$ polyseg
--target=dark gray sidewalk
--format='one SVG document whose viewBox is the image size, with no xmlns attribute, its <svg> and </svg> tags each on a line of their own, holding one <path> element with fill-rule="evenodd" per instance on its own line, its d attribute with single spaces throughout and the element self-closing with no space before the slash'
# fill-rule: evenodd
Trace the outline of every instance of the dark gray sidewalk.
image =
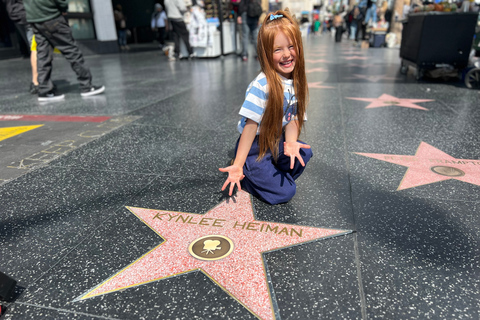
<svg viewBox="0 0 480 320">
<path fill-rule="evenodd" d="M 41 104 L 27 92 L 30 76 L 28 60 L 0 60 L 0 270 L 18 281 L 17 294 L 13 302 L 0 302 L 7 309 L 2 319 L 254 319 L 260 317 L 247 302 L 219 285 L 219 280 L 199 269 L 149 281 L 141 285 L 133 281 L 114 291 L 82 300 L 77 300 L 163 243 L 162 235 L 132 213 L 126 206 L 202 215 L 221 203 L 236 203 L 220 191 L 226 177 L 217 168 L 226 166 L 235 151 L 237 114 L 248 85 L 260 69 L 255 59 L 244 62 L 234 55 L 220 59 L 169 62 L 158 50 L 143 52 L 85 57 L 96 84 L 106 85 L 106 94 L 82 99 L 73 71 L 62 57 L 56 57 L 52 76 L 60 92 L 67 96 L 63 102 Z M 298 183 L 297 195 L 287 204 L 271 206 L 253 198 L 253 212 L 257 221 L 353 231 L 346 234 L 263 253 L 264 279 L 268 283 L 271 312 L 271 319 L 479 319 L 480 195 L 480 91 L 469 90 L 460 82 L 416 81 L 412 70 L 401 76 L 398 49 L 360 49 L 347 42 L 336 45 L 331 37 L 325 36 L 307 40 L 306 53 L 310 98 L 308 121 L 302 139 L 311 145 L 314 155 Z M 144 271 L 153 273 L 167 266 L 169 261 L 159 260 Z M 222 275 L 227 278 L 241 272 L 246 263 L 240 259 L 235 262 L 237 272 Z"/>
</svg>

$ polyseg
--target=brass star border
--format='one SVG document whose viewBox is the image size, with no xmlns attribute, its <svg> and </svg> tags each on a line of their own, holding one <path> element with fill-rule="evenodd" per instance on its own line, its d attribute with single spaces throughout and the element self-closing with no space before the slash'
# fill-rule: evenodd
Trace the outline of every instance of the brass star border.
<svg viewBox="0 0 480 320">
<path fill-rule="evenodd" d="M 227 199 L 204 214 L 178 212 L 131 207 L 127 207 L 130 211 L 162 238 L 163 242 L 113 276 L 73 301 L 78 301 L 136 286 L 191 272 L 201 271 L 215 283 L 257 317 L 266 320 L 275 320 L 275 313 L 271 293 L 268 284 L 266 267 L 263 257 L 264 253 L 327 238 L 348 234 L 351 230 L 330 229 L 255 220 L 251 195 L 243 191 L 239 191 L 234 199 Z M 232 246 L 228 252 L 220 253 L 223 246 Z M 196 252 L 192 254 L 192 247 L 196 247 Z M 197 255 L 203 255 L 203 259 Z"/>
</svg>

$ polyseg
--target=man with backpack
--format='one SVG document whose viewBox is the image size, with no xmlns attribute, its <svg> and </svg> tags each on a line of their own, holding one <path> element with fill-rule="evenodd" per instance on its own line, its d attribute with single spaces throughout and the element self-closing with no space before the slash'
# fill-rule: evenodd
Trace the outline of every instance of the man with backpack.
<svg viewBox="0 0 480 320">
<path fill-rule="evenodd" d="M 249 42 L 253 42 L 256 51 L 257 38 L 259 23 L 259 19 L 263 11 L 260 0 L 241 0 L 239 6 L 237 22 L 242 25 L 242 51 L 241 56 L 243 61 L 248 61 L 248 52 Z"/>
</svg>

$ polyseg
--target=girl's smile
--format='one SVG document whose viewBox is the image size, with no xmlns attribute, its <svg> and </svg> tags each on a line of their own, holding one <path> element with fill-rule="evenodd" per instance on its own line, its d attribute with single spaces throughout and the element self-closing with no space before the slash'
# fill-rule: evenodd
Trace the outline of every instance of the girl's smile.
<svg viewBox="0 0 480 320">
<path fill-rule="evenodd" d="M 275 37 L 274 41 L 274 45 L 273 60 L 275 70 L 281 75 L 286 78 L 291 78 L 291 74 L 294 70 L 296 59 L 296 55 L 295 48 L 289 38 L 284 33 L 280 31 Z"/>
</svg>

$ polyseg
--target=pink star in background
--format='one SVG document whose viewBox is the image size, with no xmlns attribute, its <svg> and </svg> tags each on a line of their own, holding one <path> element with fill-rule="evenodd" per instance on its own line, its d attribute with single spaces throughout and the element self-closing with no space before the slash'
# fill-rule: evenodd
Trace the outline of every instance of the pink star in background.
<svg viewBox="0 0 480 320">
<path fill-rule="evenodd" d="M 422 141 L 414 156 L 406 155 L 373 154 L 371 153 L 355 153 L 360 155 L 392 163 L 404 166 L 408 168 L 397 190 L 401 190 L 442 181 L 453 179 L 480 186 L 480 159 L 475 160 L 461 159 L 457 159 L 430 145 Z"/>
<path fill-rule="evenodd" d="M 350 49 L 345 49 L 341 50 L 341 54 L 352 54 L 357 55 L 357 54 L 361 55 L 366 53 L 364 52 L 363 52 L 357 49 L 353 49 L 349 48 Z"/>
<path fill-rule="evenodd" d="M 319 63 L 321 62 L 325 63 L 329 63 L 331 62 L 324 59 L 319 59 L 315 60 L 309 59 L 305 59 L 306 62 L 311 63 Z"/>
<path fill-rule="evenodd" d="M 78 299 L 82 300 L 190 272 L 201 271 L 259 318 L 266 320 L 274 320 L 274 315 L 262 253 L 324 238 L 345 234 L 351 231 L 317 228 L 255 220 L 250 194 L 240 190 L 234 199 L 226 200 L 204 214 L 197 214 L 128 207 L 128 209 L 160 236 L 165 241 L 125 268 Z M 201 260 L 190 252 L 192 245 L 204 242 L 200 249 L 206 257 L 215 257 L 222 249 L 231 248 L 215 260 Z M 202 241 L 207 235 L 223 239 Z M 233 245 L 229 245 L 228 241 L 221 242 L 225 239 L 229 239 Z"/>
<path fill-rule="evenodd" d="M 308 87 L 311 88 L 323 89 L 324 88 L 336 88 L 331 86 L 326 86 L 320 85 L 324 82 L 310 82 L 312 83 L 308 83 Z"/>
<path fill-rule="evenodd" d="M 396 106 L 410 108 L 423 110 L 427 111 L 429 110 L 425 108 L 417 105 L 414 103 L 425 102 L 435 101 L 434 100 L 428 99 L 401 99 L 387 94 L 383 94 L 377 98 L 357 98 L 347 97 L 347 99 L 371 102 L 365 109 L 374 108 L 384 107 L 391 106 Z"/>
<path fill-rule="evenodd" d="M 319 72 L 328 72 L 328 70 L 323 68 L 313 68 L 311 69 L 306 69 L 306 73 Z"/>
<path fill-rule="evenodd" d="M 358 56 L 352 56 L 348 57 L 344 57 L 344 59 L 349 60 L 366 60 L 367 58 L 368 57 Z"/>
<path fill-rule="evenodd" d="M 366 68 L 378 66 L 379 65 L 369 64 L 355 64 L 349 63 L 351 64 L 346 64 L 345 67 L 355 67 Z"/>
<path fill-rule="evenodd" d="M 357 78 L 358 79 L 362 79 L 366 80 L 370 82 L 377 82 L 380 80 L 395 80 L 396 78 L 389 77 L 385 75 L 369 75 L 355 74 L 351 74 L 354 76 L 347 79 L 353 79 Z"/>
</svg>

